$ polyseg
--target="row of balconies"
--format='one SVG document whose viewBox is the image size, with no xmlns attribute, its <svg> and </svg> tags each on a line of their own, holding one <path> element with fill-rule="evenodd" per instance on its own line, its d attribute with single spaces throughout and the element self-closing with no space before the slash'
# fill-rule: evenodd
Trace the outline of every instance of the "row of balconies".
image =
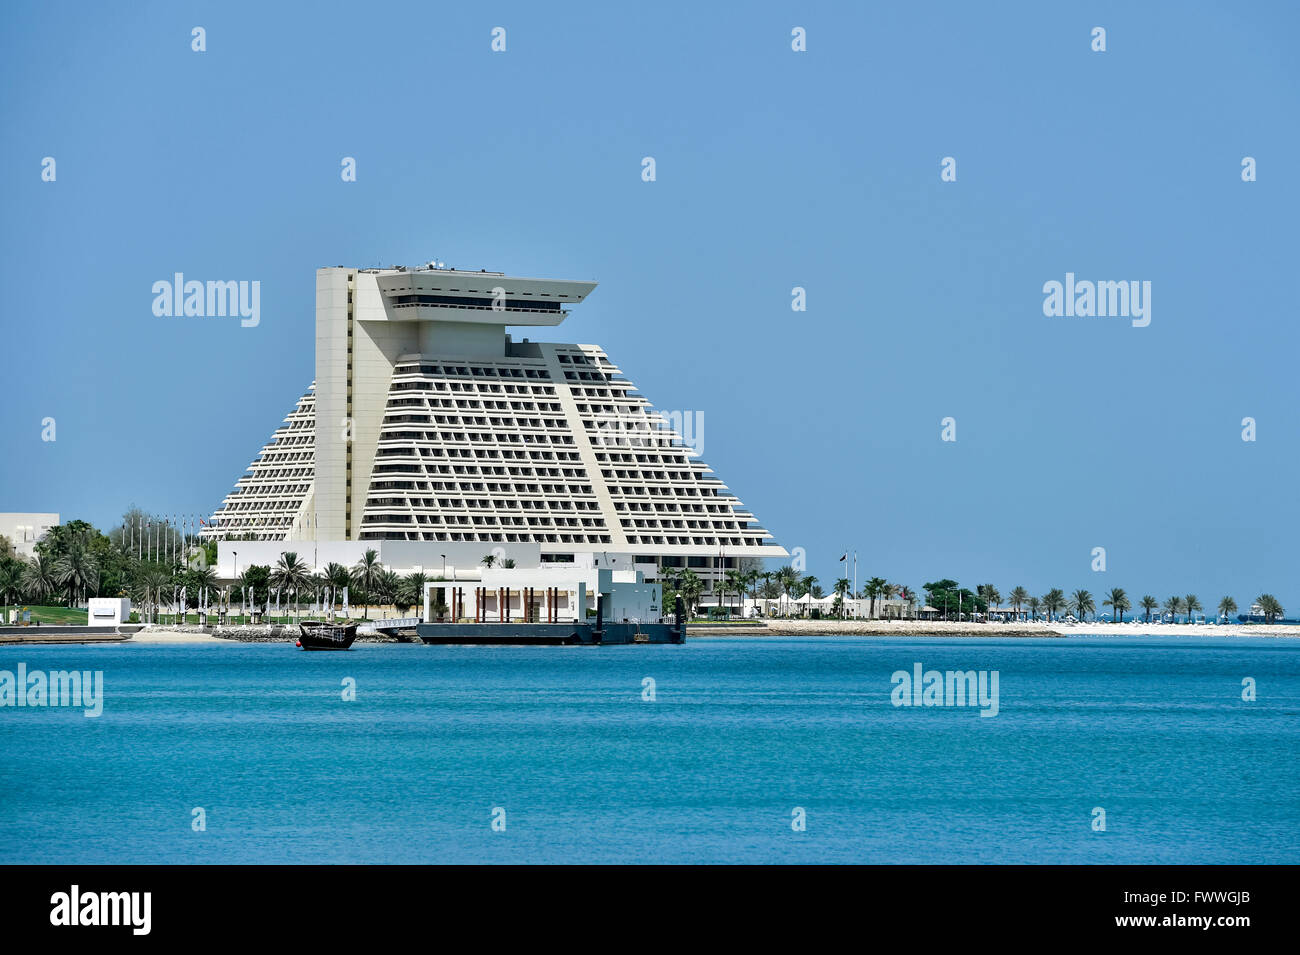
<svg viewBox="0 0 1300 955">
<path fill-rule="evenodd" d="M 629 544 L 642 545 L 681 546 L 707 546 L 711 547 L 734 546 L 746 546 L 746 542 L 739 538 L 725 537 L 690 537 L 638 536 L 634 535 L 627 538 Z M 749 546 L 758 546 L 750 542 Z"/>
<path fill-rule="evenodd" d="M 362 525 L 368 529 L 378 525 L 418 525 L 422 527 L 469 527 L 485 529 L 525 528 L 531 530 L 558 530 L 566 528 L 600 531 L 605 530 L 603 522 L 573 519 L 521 518 L 502 517 L 498 518 L 477 517 L 473 518 L 465 517 L 385 512 L 375 513 L 367 511 Z"/>
<path fill-rule="evenodd" d="M 422 531 L 386 530 L 381 528 L 373 529 L 368 528 L 360 534 L 361 539 L 378 540 L 391 538 L 395 534 L 402 534 L 401 539 L 428 542 L 541 543 L 586 545 L 595 544 L 612 544 L 610 535 L 530 534 L 499 533 L 495 534 Z"/>
</svg>

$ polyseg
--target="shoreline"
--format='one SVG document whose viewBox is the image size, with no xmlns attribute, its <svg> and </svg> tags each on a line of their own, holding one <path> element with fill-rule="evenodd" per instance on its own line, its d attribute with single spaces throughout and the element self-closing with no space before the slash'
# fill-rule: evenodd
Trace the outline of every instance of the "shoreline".
<svg viewBox="0 0 1300 955">
<path fill-rule="evenodd" d="M 703 624 L 688 628 L 688 638 L 695 636 L 886 636 L 1064 638 L 1072 636 L 1101 636 L 1180 637 L 1184 636 L 1281 638 L 1300 637 L 1300 626 L 1249 624 L 1222 625 L 1202 624 L 1088 623 L 1073 624 L 1037 622 L 1008 624 L 961 622 L 923 621 L 767 619 L 739 624 L 712 626 Z"/>
<path fill-rule="evenodd" d="M 992 638 L 1067 638 L 1072 636 L 1139 637 L 1223 637 L 1300 638 L 1300 626 L 1260 625 L 1076 624 L 1045 623 L 993 624 L 919 621 L 797 620 L 768 620 L 720 626 L 699 625 L 688 629 L 687 639 L 702 637 L 818 637 L 822 636 Z M 49 628 L 45 634 L 49 639 L 14 641 L 0 641 L 0 645 L 125 644 L 164 646 L 293 642 L 296 636 L 263 628 L 240 628 L 240 632 L 220 635 L 191 628 L 182 630 L 165 626 L 148 627 L 128 637 L 78 640 L 74 635 L 59 635 Z M 358 638 L 357 643 L 396 643 L 394 639 L 367 635 Z"/>
</svg>

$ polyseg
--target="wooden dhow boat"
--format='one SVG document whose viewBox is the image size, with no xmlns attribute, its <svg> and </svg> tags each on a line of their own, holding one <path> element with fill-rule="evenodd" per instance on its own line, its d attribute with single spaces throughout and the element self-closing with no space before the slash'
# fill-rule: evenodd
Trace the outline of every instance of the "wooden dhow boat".
<svg viewBox="0 0 1300 955">
<path fill-rule="evenodd" d="M 304 621 L 299 623 L 300 635 L 296 645 L 303 650 L 349 650 L 356 636 L 357 623 L 335 624 L 319 621 Z"/>
</svg>

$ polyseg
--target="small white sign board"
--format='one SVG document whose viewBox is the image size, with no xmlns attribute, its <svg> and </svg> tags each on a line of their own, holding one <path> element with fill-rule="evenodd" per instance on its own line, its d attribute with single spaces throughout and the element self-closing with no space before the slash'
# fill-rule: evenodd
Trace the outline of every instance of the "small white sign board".
<svg viewBox="0 0 1300 955">
<path fill-rule="evenodd" d="M 87 623 L 91 626 L 115 626 L 129 621 L 131 603 L 129 598 L 91 598 L 89 601 Z"/>
</svg>

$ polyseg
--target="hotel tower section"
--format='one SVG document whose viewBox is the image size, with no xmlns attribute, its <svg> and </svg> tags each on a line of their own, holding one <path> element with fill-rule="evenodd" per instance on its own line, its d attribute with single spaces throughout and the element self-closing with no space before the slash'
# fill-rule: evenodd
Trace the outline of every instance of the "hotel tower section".
<svg viewBox="0 0 1300 955">
<path fill-rule="evenodd" d="M 516 340 L 506 329 L 557 326 L 596 286 L 591 282 L 528 278 L 436 268 L 359 269 L 338 267 L 316 272 L 316 379 L 217 511 L 205 535 L 222 539 L 427 542 L 435 559 L 439 544 L 532 545 L 546 561 L 581 553 L 627 554 L 639 564 L 692 567 L 709 579 L 745 558 L 788 557 L 766 531 L 597 346 Z"/>
</svg>

